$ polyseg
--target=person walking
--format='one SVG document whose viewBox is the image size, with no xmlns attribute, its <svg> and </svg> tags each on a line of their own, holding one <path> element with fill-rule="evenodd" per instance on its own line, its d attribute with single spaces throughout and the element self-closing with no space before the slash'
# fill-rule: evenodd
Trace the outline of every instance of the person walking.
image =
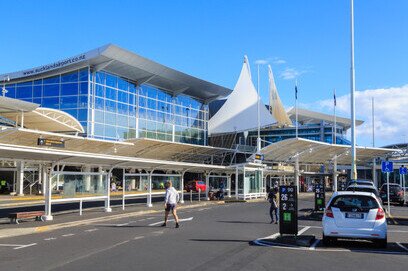
<svg viewBox="0 0 408 271">
<path fill-rule="evenodd" d="M 162 227 L 165 227 L 167 224 L 168 216 L 170 212 L 171 211 L 174 217 L 176 224 L 175 228 L 179 228 L 179 221 L 176 210 L 177 206 L 177 202 L 179 201 L 179 195 L 176 189 L 172 186 L 172 182 L 168 180 L 165 185 L 166 189 L 165 200 L 165 219 L 163 225 L 162 223 Z"/>
<path fill-rule="evenodd" d="M 275 186 L 275 188 L 271 188 L 268 194 L 268 200 L 270 204 L 270 208 L 269 212 L 271 220 L 270 224 L 274 223 L 274 215 L 275 217 L 275 224 L 279 223 L 278 222 L 278 213 L 277 194 L 278 190 Z"/>
</svg>

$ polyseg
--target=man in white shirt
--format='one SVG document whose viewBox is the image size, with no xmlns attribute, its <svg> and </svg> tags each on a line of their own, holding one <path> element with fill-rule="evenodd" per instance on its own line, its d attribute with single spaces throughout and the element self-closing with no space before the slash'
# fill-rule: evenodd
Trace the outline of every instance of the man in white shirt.
<svg viewBox="0 0 408 271">
<path fill-rule="evenodd" d="M 172 188 L 172 183 L 173 182 L 169 181 L 164 185 L 166 186 L 165 203 L 165 219 L 163 225 L 162 223 L 162 227 L 165 227 L 167 223 L 169 212 L 172 211 L 176 224 L 176 228 L 179 228 L 179 222 L 178 217 L 176 211 L 177 203 L 179 200 L 179 195 L 177 191 L 173 186 Z"/>
</svg>

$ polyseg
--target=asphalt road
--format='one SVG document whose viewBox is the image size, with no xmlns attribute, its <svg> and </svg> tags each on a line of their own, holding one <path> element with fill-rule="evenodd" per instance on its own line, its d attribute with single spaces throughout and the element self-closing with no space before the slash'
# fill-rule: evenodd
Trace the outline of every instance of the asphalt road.
<svg viewBox="0 0 408 271">
<path fill-rule="evenodd" d="M 180 210 L 181 228 L 176 229 L 173 222 L 169 222 L 166 228 L 159 227 L 163 219 L 162 214 L 158 213 L 63 229 L 12 238 L 0 238 L 0 270 L 314 270 L 405 270 L 408 265 L 408 254 L 397 243 L 408 246 L 408 226 L 400 225 L 389 225 L 389 245 L 387 250 L 377 250 L 371 243 L 350 241 L 340 243 L 334 247 L 326 248 L 318 242 L 315 248 L 291 248 L 258 246 L 253 244 L 254 240 L 277 233 L 278 225 L 269 224 L 268 203 L 264 202 L 256 203 L 231 203 Z M 299 228 L 303 234 L 314 234 L 317 238 L 321 238 L 321 222 L 303 218 L 299 222 Z M 312 200 L 301 200 L 299 204 L 300 210 L 312 207 Z M 408 207 L 392 207 L 401 214 L 408 213 Z"/>
</svg>

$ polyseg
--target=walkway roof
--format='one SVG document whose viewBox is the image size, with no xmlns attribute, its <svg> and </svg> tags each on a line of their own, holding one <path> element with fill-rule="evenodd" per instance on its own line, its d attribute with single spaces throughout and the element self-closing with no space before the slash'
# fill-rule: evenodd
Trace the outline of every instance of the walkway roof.
<svg viewBox="0 0 408 271">
<path fill-rule="evenodd" d="M 176 95 L 182 93 L 197 98 L 206 102 L 229 95 L 232 90 L 189 75 L 163 65 L 111 44 L 109 44 L 88 52 L 50 64 L 30 69 L 13 73 L 0 75 L 0 78 L 6 78 L 8 75 L 12 82 L 15 82 L 47 76 L 51 76 L 54 74 L 72 70 L 78 68 L 89 66 L 95 71 L 102 70 L 115 74 L 133 81 L 138 84 L 148 83 Z"/>
<path fill-rule="evenodd" d="M 337 164 L 351 164 L 351 147 L 348 145 L 338 145 L 304 139 L 302 138 L 292 138 L 286 140 L 280 141 L 267 146 L 261 150 L 265 160 L 275 162 L 294 162 L 297 156 L 299 160 L 299 163 L 312 164 L 323 164 L 332 161 L 334 157 L 337 157 Z M 392 149 L 362 147 L 356 147 L 357 159 L 357 163 L 362 164 L 372 161 L 373 158 L 384 157 L 396 151 Z"/>
<path fill-rule="evenodd" d="M 37 141 L 39 137 L 55 140 L 64 140 L 65 146 L 64 151 L 79 152 L 98 155 L 132 158 L 151 160 L 159 160 L 165 163 L 176 162 L 180 162 L 192 164 L 193 163 L 201 165 L 210 163 L 213 157 L 220 158 L 226 153 L 234 151 L 232 150 L 212 147 L 178 143 L 148 139 L 135 139 L 123 142 L 84 138 L 84 137 L 54 133 L 38 131 L 21 128 L 5 127 L 0 133 L 0 144 L 9 144 L 21 147 L 25 147 L 38 148 Z M 61 150 L 61 148 L 55 147 L 40 147 L 40 149 L 47 150 Z"/>
<path fill-rule="evenodd" d="M 309 110 L 301 108 L 298 108 L 298 122 L 306 124 L 310 123 L 314 123 L 322 121 L 322 120 L 327 122 L 332 123 L 334 122 L 334 118 L 333 115 L 326 114 Z M 351 126 L 351 119 L 347 118 L 336 116 L 336 124 L 339 125 L 343 126 L 345 129 L 349 129 Z M 288 112 L 289 117 L 291 117 L 291 119 L 295 119 L 295 112 L 296 112 L 295 108 L 291 108 Z M 363 124 L 364 121 L 360 120 L 356 120 L 356 124 L 357 126 Z"/>
</svg>

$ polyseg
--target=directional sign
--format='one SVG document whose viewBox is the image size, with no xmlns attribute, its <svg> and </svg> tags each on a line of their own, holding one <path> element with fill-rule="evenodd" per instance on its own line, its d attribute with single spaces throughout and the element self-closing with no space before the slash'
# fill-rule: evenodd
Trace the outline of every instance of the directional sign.
<svg viewBox="0 0 408 271">
<path fill-rule="evenodd" d="M 399 174 L 406 175 L 408 173 L 408 169 L 402 165 L 399 169 Z"/>
<path fill-rule="evenodd" d="M 297 186 L 280 186 L 279 189 L 279 228 L 280 234 L 292 234 L 297 235 L 298 231 L 298 217 L 297 194 Z"/>
<path fill-rule="evenodd" d="M 383 171 L 385 173 L 390 172 L 388 173 L 393 172 L 393 162 L 387 161 L 382 161 L 382 173 Z"/>
</svg>

